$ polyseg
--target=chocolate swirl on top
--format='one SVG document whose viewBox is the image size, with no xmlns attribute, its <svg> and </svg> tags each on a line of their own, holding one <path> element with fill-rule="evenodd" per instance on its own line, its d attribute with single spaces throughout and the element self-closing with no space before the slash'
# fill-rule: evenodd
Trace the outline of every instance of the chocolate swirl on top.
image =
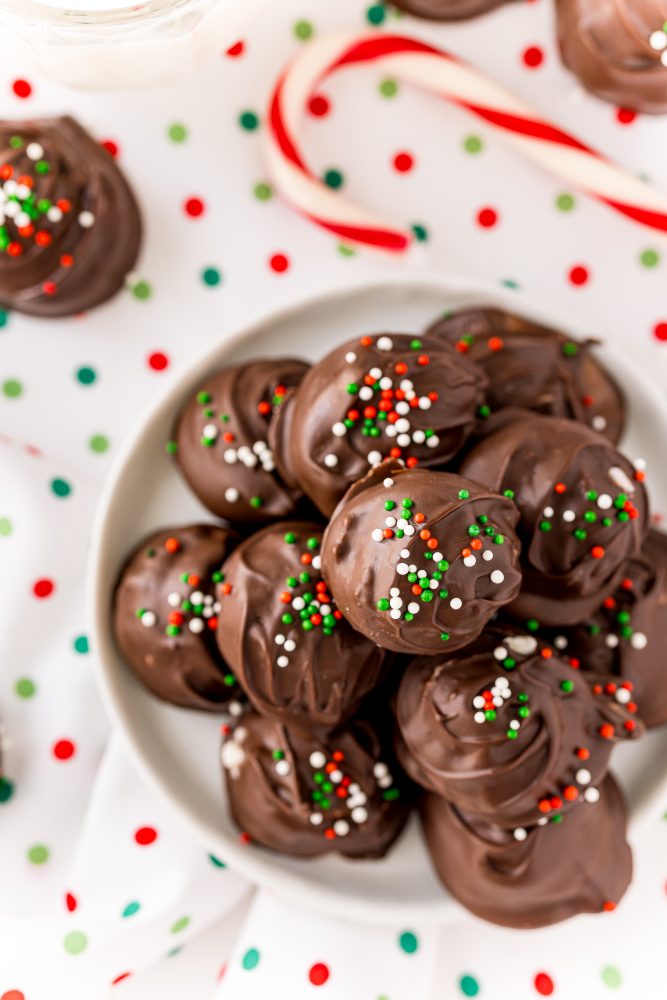
<svg viewBox="0 0 667 1000">
<path fill-rule="evenodd" d="M 638 553 L 647 529 L 647 499 L 642 480 L 644 476 L 602 436 L 577 422 L 535 415 L 529 419 L 514 421 L 476 446 L 461 464 L 461 473 L 497 491 L 511 494 L 521 514 L 518 530 L 521 539 L 524 574 L 521 594 L 511 607 L 512 614 L 544 624 L 568 624 L 583 620 L 598 607 L 606 593 L 618 583 L 624 561 Z"/>
<path fill-rule="evenodd" d="M 134 196 L 112 157 L 71 117 L 24 122 L 0 121 L 0 304 L 18 311 L 43 317 L 59 317 L 81 312 L 104 302 L 121 289 L 138 256 L 141 237 L 141 220 Z"/>
<path fill-rule="evenodd" d="M 251 536 L 234 552 L 224 566 L 225 582 L 220 586 L 219 647 L 254 707 L 263 713 L 304 729 L 329 729 L 340 724 L 356 710 L 363 697 L 378 684 L 386 652 L 351 628 L 334 603 L 320 569 L 321 526 L 302 522 L 281 522 Z"/>
<path fill-rule="evenodd" d="M 432 20 L 462 20 L 476 17 L 494 9 L 508 0 L 392 0 L 393 5 L 415 16 Z"/>
<path fill-rule="evenodd" d="M 400 736 L 397 748 L 402 765 L 416 782 L 451 801 L 458 808 L 508 828 L 530 825 L 545 817 L 553 820 L 580 802 L 598 801 L 597 785 L 605 775 L 614 742 L 639 736 L 643 732 L 630 691 L 621 685 L 578 672 L 547 645 L 529 634 L 489 627 L 473 645 L 453 657 L 420 657 L 413 662 L 403 677 L 395 703 Z"/>
<path fill-rule="evenodd" d="M 624 107 L 647 113 L 667 113 L 667 0 L 557 0 L 557 30 L 563 61 L 588 89 L 600 97 Z"/>
<path fill-rule="evenodd" d="M 459 476 L 430 470 L 408 469 L 387 462 L 352 487 L 334 514 L 323 539 L 323 567 L 334 596 L 343 613 L 358 631 L 389 650 L 410 653 L 442 653 L 444 645 L 453 650 L 475 639 L 496 609 L 516 598 L 520 586 L 519 545 L 514 531 L 519 515 L 512 501 Z"/>
</svg>

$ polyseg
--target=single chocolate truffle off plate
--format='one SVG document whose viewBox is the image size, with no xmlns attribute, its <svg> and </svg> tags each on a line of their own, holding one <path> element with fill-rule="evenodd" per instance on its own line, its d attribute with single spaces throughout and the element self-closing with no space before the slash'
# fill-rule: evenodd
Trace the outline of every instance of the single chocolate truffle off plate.
<svg viewBox="0 0 667 1000">
<path fill-rule="evenodd" d="M 518 512 L 512 501 L 457 475 L 420 469 L 407 469 L 388 461 L 351 488 L 335 512 L 323 538 L 323 569 L 339 607 L 354 627 L 379 645 L 396 652 L 433 654 L 460 647 L 475 639 L 494 612 L 517 596 L 520 584 L 519 545 L 515 532 Z"/>
<path fill-rule="evenodd" d="M 319 563 L 323 527 L 303 522 L 279 522 L 253 535 L 238 547 L 223 567 L 225 580 L 219 587 L 218 643 L 222 654 L 229 663 L 253 706 L 261 712 L 302 729 L 329 730 L 346 720 L 357 709 L 362 699 L 379 684 L 386 652 L 350 626 L 331 597 Z"/>
<path fill-rule="evenodd" d="M 105 302 L 122 288 L 136 262 L 141 239 L 141 218 L 131 190 L 111 155 L 71 117 L 29 121 L 0 121 L 0 305 L 40 317 L 60 317 L 79 313 Z"/>
<path fill-rule="evenodd" d="M 455 20 L 462 20 L 476 17 L 494 9 L 508 1 L 506 0 L 392 0 L 393 5 L 409 14 L 426 19 L 442 21 Z"/>
</svg>

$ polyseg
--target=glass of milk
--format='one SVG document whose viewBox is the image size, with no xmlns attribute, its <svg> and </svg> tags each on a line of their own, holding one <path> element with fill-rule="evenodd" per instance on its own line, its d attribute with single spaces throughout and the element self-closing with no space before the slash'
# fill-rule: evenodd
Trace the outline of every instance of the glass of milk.
<svg viewBox="0 0 667 1000">
<path fill-rule="evenodd" d="M 0 0 L 0 56 L 4 46 L 19 47 L 24 65 L 29 61 L 58 82 L 88 88 L 129 87 L 159 82 L 186 74 L 239 39 L 237 34 L 266 4 L 268 0 L 143 0 L 133 3 L 121 0 Z"/>
</svg>

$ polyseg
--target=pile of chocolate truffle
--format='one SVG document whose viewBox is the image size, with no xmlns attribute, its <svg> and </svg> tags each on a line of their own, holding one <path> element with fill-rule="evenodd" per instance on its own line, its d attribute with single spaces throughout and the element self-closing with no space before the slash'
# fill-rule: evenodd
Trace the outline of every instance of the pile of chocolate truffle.
<svg viewBox="0 0 667 1000">
<path fill-rule="evenodd" d="M 185 403 L 167 446 L 189 486 L 218 522 L 161 529 L 132 553 L 116 587 L 114 613 L 116 640 L 129 665 L 152 692 L 176 705 L 225 713 L 221 759 L 229 806 L 243 840 L 294 856 L 383 857 L 416 808 L 435 872 L 453 896 L 485 919 L 509 926 L 532 927 L 616 907 L 632 877 L 623 797 L 608 769 L 613 747 L 667 720 L 667 677 L 663 677 L 663 642 L 667 629 L 667 538 L 649 529 L 643 462 L 632 462 L 615 447 L 623 427 L 624 397 L 595 357 L 594 345 L 488 307 L 446 315 L 423 334 L 385 333 L 353 337 L 312 366 L 287 358 L 253 361 L 213 373 Z"/>
</svg>

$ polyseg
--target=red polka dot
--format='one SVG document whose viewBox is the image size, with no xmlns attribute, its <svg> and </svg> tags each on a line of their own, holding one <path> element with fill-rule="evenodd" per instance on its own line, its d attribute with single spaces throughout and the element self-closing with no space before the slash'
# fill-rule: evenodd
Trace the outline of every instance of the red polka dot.
<svg viewBox="0 0 667 1000">
<path fill-rule="evenodd" d="M 270 259 L 270 266 L 273 271 L 277 273 L 282 273 L 288 270 L 290 263 L 288 257 L 281 253 L 276 253 Z"/>
<path fill-rule="evenodd" d="M 522 57 L 525 66 L 532 69 L 540 66 L 544 60 L 544 52 L 539 46 L 530 46 L 524 50 Z"/>
<path fill-rule="evenodd" d="M 554 984 L 552 979 L 548 974 L 541 972 L 534 977 L 534 986 L 537 993 L 543 996 L 550 996 L 554 991 Z"/>
<path fill-rule="evenodd" d="M 414 158 L 409 152 L 398 152 L 393 159 L 393 165 L 396 171 L 403 173 L 411 171 L 414 165 Z"/>
<path fill-rule="evenodd" d="M 156 371 L 161 371 L 167 368 L 169 364 L 169 359 L 167 355 L 161 352 L 153 352 L 148 358 L 148 364 L 150 368 Z"/>
<path fill-rule="evenodd" d="M 225 975 L 227 971 L 227 963 L 224 963 L 221 967 L 218 974 L 218 981 L 222 980 Z"/>
<path fill-rule="evenodd" d="M 327 982 L 330 976 L 330 972 L 327 966 L 323 963 L 315 963 L 310 969 L 308 975 L 309 981 L 316 986 L 320 986 Z"/>
<path fill-rule="evenodd" d="M 78 904 L 76 897 L 72 894 L 68 892 L 65 897 L 65 903 L 68 911 L 73 913 L 76 909 Z"/>
<path fill-rule="evenodd" d="M 75 744 L 71 741 L 67 739 L 62 739 L 55 743 L 52 751 L 55 758 L 63 761 L 68 760 L 75 755 Z"/>
<path fill-rule="evenodd" d="M 569 273 L 569 281 L 576 286 L 583 286 L 588 282 L 590 275 L 588 269 L 582 265 L 577 265 L 572 267 Z"/>
<path fill-rule="evenodd" d="M 661 341 L 667 341 L 667 321 L 663 321 L 656 324 L 654 328 L 654 334 L 657 339 Z"/>
<path fill-rule="evenodd" d="M 25 1000 L 25 996 L 23 992 L 15 989 L 11 989 L 0 996 L 0 1000 Z"/>
<path fill-rule="evenodd" d="M 308 107 L 311 114 L 316 117 L 324 117 L 330 112 L 330 102 L 326 96 L 319 94 L 312 97 L 309 102 Z"/>
<path fill-rule="evenodd" d="M 15 95 L 20 98 L 25 99 L 31 96 L 32 92 L 32 87 L 30 83 L 23 79 L 16 79 L 12 85 L 12 89 Z"/>
<path fill-rule="evenodd" d="M 157 839 L 158 835 L 157 831 L 153 827 L 141 827 L 135 831 L 134 838 L 137 843 L 142 846 L 147 846 L 153 843 Z"/>
<path fill-rule="evenodd" d="M 40 599 L 48 598 L 53 592 L 55 588 L 55 585 L 52 580 L 45 578 L 36 581 L 33 586 L 33 590 L 34 596 Z"/>
<path fill-rule="evenodd" d="M 623 108 L 618 108 L 616 112 L 616 117 L 619 124 L 626 125 L 631 124 L 637 119 L 637 113 L 631 109 Z"/>
<path fill-rule="evenodd" d="M 119 151 L 119 147 L 117 143 L 112 140 L 109 139 L 101 141 L 100 145 L 114 158 L 118 156 Z"/>
<path fill-rule="evenodd" d="M 495 226 L 498 221 L 498 214 L 495 209 L 489 207 L 479 210 L 477 217 L 477 221 L 480 226 L 484 228 L 491 228 Z"/>
<path fill-rule="evenodd" d="M 204 212 L 205 208 L 204 202 L 198 197 L 191 197 L 186 200 L 183 207 L 186 214 L 191 217 L 194 218 L 201 216 Z"/>
<path fill-rule="evenodd" d="M 245 45 L 244 41 L 240 40 L 231 46 L 227 49 L 225 54 L 231 58 L 237 58 L 243 55 L 245 51 Z"/>
<path fill-rule="evenodd" d="M 114 978 L 111 982 L 112 986 L 117 984 L 121 982 L 131 976 L 131 972 L 127 971 L 120 974 Z"/>
</svg>

